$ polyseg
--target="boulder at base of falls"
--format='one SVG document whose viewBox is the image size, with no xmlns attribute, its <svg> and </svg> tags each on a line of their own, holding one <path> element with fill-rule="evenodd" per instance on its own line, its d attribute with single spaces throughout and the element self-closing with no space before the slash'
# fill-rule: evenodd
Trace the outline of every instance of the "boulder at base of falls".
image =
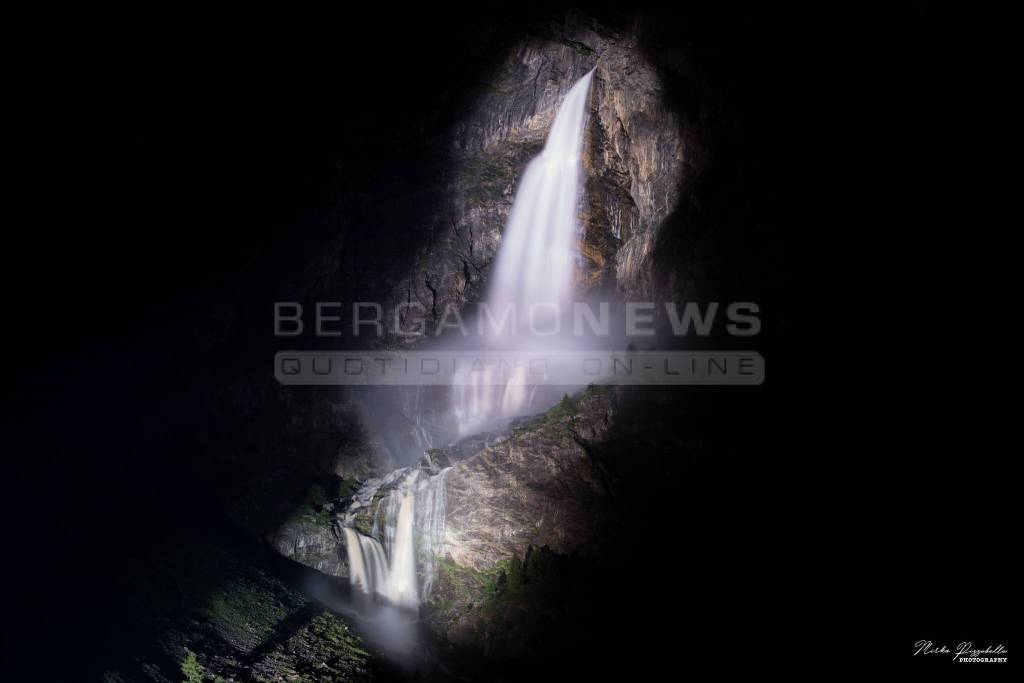
<svg viewBox="0 0 1024 683">
<path fill-rule="evenodd" d="M 274 549 L 282 555 L 326 574 L 342 577 L 348 577 L 348 563 L 342 547 L 343 542 L 340 537 L 332 517 L 321 515 L 299 517 L 288 521 L 276 531 L 270 541 Z"/>
<path fill-rule="evenodd" d="M 422 611 L 426 624 L 438 635 L 455 645 L 480 651 L 492 658 L 517 657 L 536 648 L 537 634 L 545 634 L 550 609 L 544 605 L 567 597 L 566 585 L 587 586 L 598 562 L 619 535 L 621 525 L 613 504 L 613 487 L 605 470 L 590 454 L 610 428 L 613 415 L 613 393 L 604 389 L 590 388 L 577 399 L 566 397 L 550 411 L 515 428 L 510 437 L 451 467 L 447 482 L 446 531 L 434 588 Z"/>
<path fill-rule="evenodd" d="M 348 505 L 353 492 L 358 489 L 359 483 L 353 479 L 344 479 L 331 475 L 323 475 L 311 484 L 300 474 L 281 472 L 261 479 L 250 481 L 242 491 L 249 494 L 230 510 L 231 517 L 255 539 L 267 543 L 281 555 L 326 574 L 341 577 L 348 577 L 348 564 L 336 518 L 336 511 Z M 276 510 L 258 507 L 260 503 L 272 499 L 267 489 L 276 489 L 274 495 L 284 501 Z"/>
</svg>

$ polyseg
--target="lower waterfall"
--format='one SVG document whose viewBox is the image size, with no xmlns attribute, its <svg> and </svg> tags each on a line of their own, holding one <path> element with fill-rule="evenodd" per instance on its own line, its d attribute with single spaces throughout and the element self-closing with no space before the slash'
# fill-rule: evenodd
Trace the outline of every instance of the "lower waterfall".
<svg viewBox="0 0 1024 683">
<path fill-rule="evenodd" d="M 350 582 L 353 589 L 367 596 L 375 596 L 403 608 L 416 609 L 432 588 L 437 558 L 444 540 L 445 522 L 445 486 L 448 468 L 432 476 L 417 468 L 407 468 L 393 472 L 385 478 L 368 481 L 356 495 L 355 500 L 345 517 L 343 529 L 350 566 Z M 373 506 L 373 536 L 366 536 L 350 526 L 358 513 Z"/>
<path fill-rule="evenodd" d="M 343 528 L 350 567 L 350 580 L 352 587 L 366 594 L 372 594 L 386 587 L 388 570 L 386 557 L 382 547 L 375 539 L 362 535 L 350 528 Z"/>
</svg>

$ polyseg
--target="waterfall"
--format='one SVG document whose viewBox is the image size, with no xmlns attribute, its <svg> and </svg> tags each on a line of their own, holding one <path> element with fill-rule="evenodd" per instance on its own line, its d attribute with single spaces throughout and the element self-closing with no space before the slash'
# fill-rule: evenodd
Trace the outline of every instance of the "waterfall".
<svg viewBox="0 0 1024 683">
<path fill-rule="evenodd" d="M 391 549 L 392 553 L 387 597 L 392 603 L 404 607 L 416 607 L 418 603 L 413 526 L 413 493 L 403 492 L 394 531 L 395 539 Z"/>
<path fill-rule="evenodd" d="M 343 528 L 350 565 L 350 584 L 356 589 L 368 595 L 376 594 L 386 589 L 388 569 L 385 553 L 379 542 L 372 538 L 364 536 L 350 528 Z"/>
<path fill-rule="evenodd" d="M 485 305 L 500 321 L 509 310 L 516 330 L 558 323 L 571 302 L 573 270 L 578 253 L 581 160 L 591 71 L 571 87 L 557 112 L 542 153 L 529 163 L 517 192 L 493 270 L 493 276 Z M 380 597 L 397 606 L 414 609 L 430 594 L 445 537 L 445 486 L 448 468 L 433 476 L 417 468 L 405 468 L 364 484 L 343 519 L 352 587 L 361 594 Z M 537 386 L 528 384 L 523 368 L 488 369 L 457 382 L 453 389 L 453 410 L 460 437 L 478 433 L 488 422 L 522 415 L 531 409 Z M 520 350 L 547 349 L 554 343 L 548 335 L 520 338 L 501 328 L 484 339 L 493 348 Z M 407 414 L 413 414 L 418 432 L 426 434 L 422 444 L 430 444 L 428 431 L 420 423 L 420 391 L 405 397 Z M 372 538 L 350 527 L 373 506 Z"/>
<path fill-rule="evenodd" d="M 542 152 L 529 163 L 514 199 L 512 210 L 503 235 L 503 243 L 494 263 L 492 280 L 485 303 L 494 320 L 503 321 L 506 311 L 513 317 L 509 327 L 502 326 L 487 339 L 489 346 L 505 349 L 537 350 L 553 343 L 546 333 L 560 323 L 571 301 L 573 269 L 578 255 L 580 179 L 588 94 L 593 70 L 572 86 L 558 110 Z M 454 387 L 454 412 L 460 437 L 480 432 L 491 421 L 523 415 L 530 410 L 535 387 L 525 384 L 525 370 L 517 368 L 495 378 L 491 369 L 464 378 Z M 518 331 L 528 329 L 544 336 L 509 338 L 511 324 Z"/>
<path fill-rule="evenodd" d="M 429 595 L 435 574 L 437 557 L 444 540 L 445 526 L 445 486 L 448 468 L 431 477 L 419 469 L 408 468 L 392 472 L 387 478 L 366 482 L 343 521 L 350 525 L 359 511 L 376 501 L 373 517 L 373 537 L 367 536 L 348 526 L 343 527 L 350 568 L 350 583 L 354 589 L 367 596 L 377 596 L 394 605 L 414 610 Z M 382 488 L 386 493 L 378 495 Z"/>
</svg>

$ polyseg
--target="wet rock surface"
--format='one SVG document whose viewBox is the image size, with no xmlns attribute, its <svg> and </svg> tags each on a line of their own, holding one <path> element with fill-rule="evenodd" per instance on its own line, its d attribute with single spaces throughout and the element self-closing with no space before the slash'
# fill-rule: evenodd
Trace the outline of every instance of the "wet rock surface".
<svg viewBox="0 0 1024 683">
<path fill-rule="evenodd" d="M 614 534 L 614 518 L 607 476 L 588 454 L 587 445 L 598 442 L 612 421 L 613 410 L 608 393 L 591 389 L 578 400 L 566 397 L 557 407 L 515 430 L 508 438 L 453 466 L 448 475 L 446 533 L 440 554 L 461 566 L 483 571 L 516 553 L 522 556 L 529 546 L 547 546 L 560 554 L 597 553 Z"/>
<path fill-rule="evenodd" d="M 329 575 L 341 577 L 348 577 L 348 565 L 342 549 L 343 542 L 331 516 L 323 521 L 319 519 L 303 518 L 287 523 L 278 529 L 270 541 L 273 548 L 283 556 Z M 327 519 L 331 520 L 325 525 Z"/>
</svg>

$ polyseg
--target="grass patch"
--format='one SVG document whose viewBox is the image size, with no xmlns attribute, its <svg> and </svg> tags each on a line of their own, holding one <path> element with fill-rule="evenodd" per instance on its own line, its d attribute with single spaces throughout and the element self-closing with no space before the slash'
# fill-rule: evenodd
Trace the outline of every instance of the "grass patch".
<svg viewBox="0 0 1024 683">
<path fill-rule="evenodd" d="M 276 625 L 288 615 L 287 608 L 271 596 L 266 590 L 247 583 L 236 583 L 212 596 L 204 611 L 204 615 L 209 618 L 218 629 L 244 642 L 255 644 L 263 640 L 270 635 Z"/>
<path fill-rule="evenodd" d="M 568 395 L 564 395 L 562 399 L 552 408 L 513 432 L 513 436 L 522 436 L 533 433 L 538 433 L 544 438 L 564 446 L 570 445 L 572 441 L 572 426 L 580 417 L 580 408 L 578 402 Z"/>
<path fill-rule="evenodd" d="M 346 500 L 350 499 L 360 485 L 353 479 L 338 479 L 327 484 L 328 488 L 319 483 L 315 483 L 309 487 L 305 495 L 297 505 L 290 521 L 294 523 L 306 521 L 322 528 L 331 528 L 334 523 L 334 516 L 333 509 Z"/>
<path fill-rule="evenodd" d="M 346 624 L 325 610 L 313 618 L 284 643 L 269 654 L 264 662 L 256 666 L 256 680 L 262 683 L 286 681 L 290 683 L 301 683 L 305 681 L 353 681 L 368 680 L 370 676 L 367 668 L 369 653 L 363 649 L 361 641 Z"/>
</svg>

